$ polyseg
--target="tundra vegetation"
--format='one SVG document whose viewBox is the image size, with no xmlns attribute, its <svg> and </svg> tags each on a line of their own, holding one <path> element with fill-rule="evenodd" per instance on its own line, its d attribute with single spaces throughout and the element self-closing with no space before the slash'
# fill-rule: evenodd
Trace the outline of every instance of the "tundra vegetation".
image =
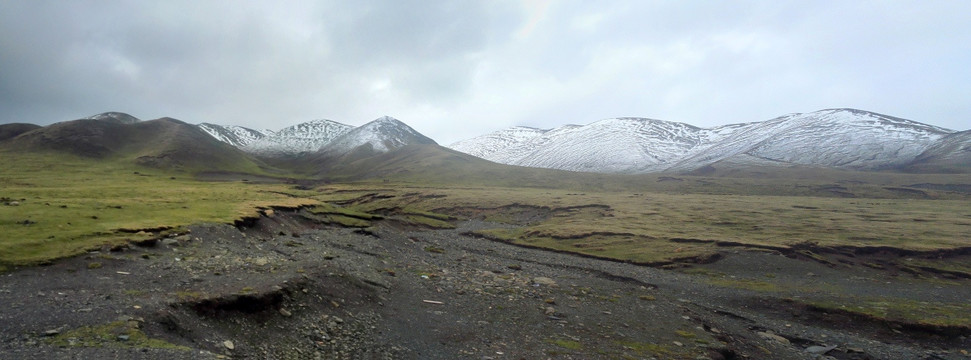
<svg viewBox="0 0 971 360">
<path fill-rule="evenodd" d="M 971 278 L 971 269 L 963 259 L 944 256 L 953 253 L 966 254 L 971 245 L 971 210 L 968 193 L 919 184 L 971 184 L 971 175 L 916 175 L 881 173 L 823 172 L 802 179 L 798 169 L 783 177 L 620 176 L 577 174 L 575 178 L 540 177 L 537 181 L 513 187 L 514 180 L 499 174 L 492 178 L 463 179 L 459 176 L 411 173 L 379 179 L 327 183 L 294 175 L 272 181 L 246 181 L 246 175 L 204 182 L 194 172 L 157 170 L 121 162 L 91 160 L 58 153 L 0 153 L 0 229 L 0 270 L 42 263 L 124 243 L 156 240 L 185 226 L 202 222 L 229 223 L 259 216 L 274 208 L 306 208 L 323 223 L 366 229 L 378 221 L 390 221 L 402 226 L 434 229 L 453 228 L 457 221 L 480 220 L 495 225 L 469 234 L 482 239 L 606 259 L 676 269 L 705 278 L 710 284 L 763 292 L 812 293 L 823 285 L 804 286 L 789 284 L 769 273 L 760 278 L 737 278 L 691 266 L 716 260 L 721 252 L 733 250 L 769 251 L 837 267 L 855 266 L 900 270 L 922 280 L 946 282 L 954 278 Z M 882 319 L 932 325 L 971 327 L 971 307 L 966 304 L 916 302 L 904 299 L 846 297 L 794 300 L 800 304 Z M 853 254 L 881 249 L 902 255 L 863 262 L 846 261 Z M 551 343 L 570 351 L 584 347 L 574 340 L 551 339 Z M 95 342 L 108 326 L 85 330 Z M 651 345 L 628 344 L 631 348 L 658 353 Z M 943 255 L 907 259 L 906 254 L 935 254 Z"/>
</svg>

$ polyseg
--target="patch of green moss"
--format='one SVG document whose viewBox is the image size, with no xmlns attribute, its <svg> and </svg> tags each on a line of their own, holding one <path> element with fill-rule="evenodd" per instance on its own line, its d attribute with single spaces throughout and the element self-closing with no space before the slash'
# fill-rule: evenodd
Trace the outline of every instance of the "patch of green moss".
<svg viewBox="0 0 971 360">
<path fill-rule="evenodd" d="M 175 294 L 177 299 L 180 301 L 192 301 L 199 300 L 204 298 L 204 294 L 200 292 L 196 291 L 177 291 Z"/>
<path fill-rule="evenodd" d="M 551 339 L 546 342 L 555 345 L 559 347 L 571 350 L 582 350 L 582 345 L 579 341 L 560 339 Z"/>
<path fill-rule="evenodd" d="M 337 206 L 332 204 L 325 203 L 313 207 L 309 211 L 312 213 L 316 214 L 329 215 L 327 214 L 339 215 L 364 220 L 379 220 L 384 218 L 380 215 L 376 215 L 350 208 Z"/>
<path fill-rule="evenodd" d="M 937 326 L 950 326 L 971 327 L 971 304 L 965 303 L 952 303 L 930 302 L 900 299 L 882 298 L 867 299 L 863 298 L 848 298 L 838 302 L 822 300 L 801 301 L 805 304 L 821 309 L 828 309 L 850 313 L 855 313 L 879 319 L 906 323 Z"/>
<path fill-rule="evenodd" d="M 453 229 L 456 227 L 451 223 L 434 218 L 421 215 L 403 215 L 397 219 L 409 224 L 436 229 Z"/>
<path fill-rule="evenodd" d="M 676 330 L 675 333 L 680 336 L 686 338 L 694 338 L 698 336 L 694 333 L 690 331 L 682 330 Z"/>
<path fill-rule="evenodd" d="M 426 246 L 424 249 L 424 251 L 433 253 L 437 253 L 441 254 L 445 253 L 445 250 L 443 248 L 434 246 Z"/>
<path fill-rule="evenodd" d="M 129 321 L 116 321 L 104 325 L 92 326 L 87 326 L 68 331 L 45 340 L 49 344 L 62 347 L 103 347 L 171 349 L 189 351 L 188 347 L 176 345 L 163 340 L 150 338 L 136 326 L 137 322 Z"/>
</svg>

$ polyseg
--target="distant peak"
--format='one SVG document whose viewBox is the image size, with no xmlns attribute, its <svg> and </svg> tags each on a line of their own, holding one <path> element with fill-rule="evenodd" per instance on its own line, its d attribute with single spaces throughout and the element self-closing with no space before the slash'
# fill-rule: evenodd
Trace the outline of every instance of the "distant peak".
<svg viewBox="0 0 971 360">
<path fill-rule="evenodd" d="M 374 120 L 374 122 L 388 122 L 397 123 L 401 122 L 401 121 L 393 117 L 385 115 Z"/>
<path fill-rule="evenodd" d="M 316 119 L 307 122 L 304 124 L 326 124 L 337 123 L 337 122 L 332 120 L 326 119 Z"/>
<path fill-rule="evenodd" d="M 94 120 L 107 121 L 124 124 L 131 124 L 136 123 L 141 121 L 141 120 L 133 116 L 126 113 L 118 112 L 106 112 L 82 118 L 85 120 Z"/>
</svg>

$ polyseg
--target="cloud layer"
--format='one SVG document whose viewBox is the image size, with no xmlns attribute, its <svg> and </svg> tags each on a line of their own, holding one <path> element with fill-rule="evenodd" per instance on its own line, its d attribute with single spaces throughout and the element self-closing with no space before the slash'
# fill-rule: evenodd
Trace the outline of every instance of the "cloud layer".
<svg viewBox="0 0 971 360">
<path fill-rule="evenodd" d="M 0 123 L 25 122 L 45 124 L 108 111 L 123 111 L 145 119 L 168 116 L 194 123 L 209 122 L 275 129 L 322 117 L 358 126 L 381 115 L 393 115 L 444 144 L 514 125 L 549 127 L 619 116 L 638 116 L 685 122 L 699 126 L 766 120 L 779 115 L 837 107 L 861 108 L 959 130 L 969 129 L 971 62 L 971 3 L 956 1 L 899 1 L 883 2 L 809 1 L 803 2 L 617 1 L 601 2 L 532 0 L 514 1 L 192 1 L 37 1 L 0 1 Z"/>
</svg>

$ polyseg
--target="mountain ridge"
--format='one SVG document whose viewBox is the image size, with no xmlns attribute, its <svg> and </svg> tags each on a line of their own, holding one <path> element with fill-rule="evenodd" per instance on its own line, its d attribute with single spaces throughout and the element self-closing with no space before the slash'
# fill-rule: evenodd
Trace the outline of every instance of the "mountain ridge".
<svg viewBox="0 0 971 360">
<path fill-rule="evenodd" d="M 547 130 L 538 129 L 528 134 L 536 136 L 514 136 L 525 129 L 520 127 L 507 129 L 451 144 L 449 148 L 482 157 L 488 160 L 506 164 L 567 170 L 612 173 L 689 172 L 720 162 L 776 166 L 815 166 L 857 170 L 903 169 L 938 140 L 955 131 L 909 120 L 857 109 L 838 108 L 806 113 L 793 113 L 765 121 L 725 125 L 708 128 L 701 128 L 679 122 L 642 118 L 611 118 L 580 126 L 570 125 Z"/>
<path fill-rule="evenodd" d="M 924 172 L 971 172 L 971 131 L 959 132 L 914 121 L 857 109 L 835 108 L 806 113 L 792 113 L 764 121 L 733 124 L 704 128 L 685 123 L 647 118 L 622 117 L 599 120 L 585 125 L 570 124 L 551 129 L 516 126 L 454 143 L 445 148 L 501 164 L 579 172 L 636 174 L 661 172 L 695 174 L 711 172 L 713 168 L 764 166 L 773 167 L 814 167 L 846 170 Z M 240 126 L 205 123 L 191 125 L 169 118 L 144 121 L 124 113 L 109 112 L 43 127 L 27 124 L 6 124 L 0 127 L 0 143 L 19 143 L 39 148 L 57 148 L 62 141 L 65 149 L 96 157 L 119 151 L 118 144 L 132 147 L 125 133 L 161 120 L 191 127 L 209 140 L 193 135 L 193 141 L 204 143 L 211 140 L 268 163 L 295 164 L 305 171 L 316 173 L 335 166 L 336 162 L 353 162 L 411 145 L 439 145 L 401 121 L 387 115 L 357 127 L 325 119 L 313 120 L 278 130 L 255 130 Z M 165 132 L 160 132 L 150 141 L 166 143 Z M 37 133 L 51 143 L 41 145 Z M 62 131 L 67 125 L 74 133 Z"/>
<path fill-rule="evenodd" d="M 229 144 L 219 141 L 197 127 L 176 119 L 166 118 L 144 121 L 119 121 L 119 119 L 135 119 L 129 116 L 86 118 L 58 123 L 32 130 L 0 142 L 0 151 L 65 153 L 91 159 L 107 161 L 120 161 L 136 165 L 184 171 L 235 171 L 258 172 L 265 168 L 263 164 Z"/>
</svg>

